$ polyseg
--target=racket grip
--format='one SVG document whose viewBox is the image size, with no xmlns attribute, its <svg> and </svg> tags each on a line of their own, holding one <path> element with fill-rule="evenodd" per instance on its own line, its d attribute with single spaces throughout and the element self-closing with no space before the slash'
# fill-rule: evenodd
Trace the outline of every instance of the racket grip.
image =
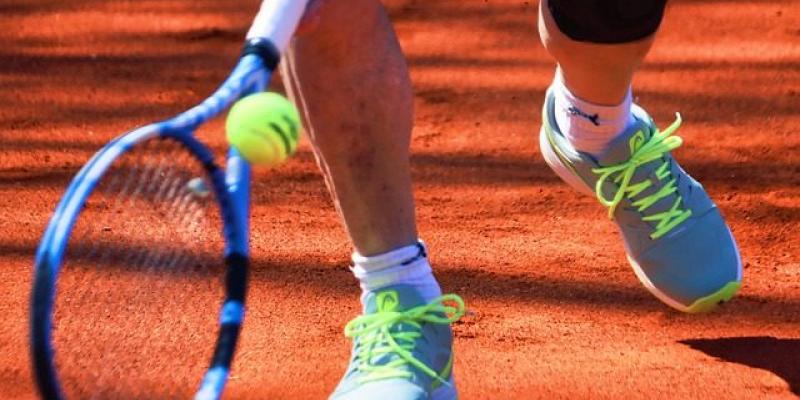
<svg viewBox="0 0 800 400">
<path fill-rule="evenodd" d="M 257 15 L 247 34 L 247 42 L 259 39 L 267 39 L 275 48 L 279 54 L 283 54 L 303 15 L 309 0 L 264 0 Z"/>
</svg>

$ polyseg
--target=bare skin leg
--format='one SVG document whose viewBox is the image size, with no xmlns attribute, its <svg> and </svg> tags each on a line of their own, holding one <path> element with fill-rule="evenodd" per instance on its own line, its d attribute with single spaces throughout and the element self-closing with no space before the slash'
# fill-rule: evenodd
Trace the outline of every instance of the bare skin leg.
<svg viewBox="0 0 800 400">
<path fill-rule="evenodd" d="M 318 1 L 302 35 L 295 40 L 284 63 L 283 74 L 287 79 L 290 93 L 302 110 L 318 162 L 356 250 L 363 255 L 373 255 L 414 243 L 417 237 L 408 161 L 413 99 L 406 64 L 388 17 L 378 0 Z M 626 95 L 634 73 L 653 43 L 653 36 L 631 43 L 609 45 L 577 42 L 560 32 L 546 6 L 548 0 L 541 0 L 539 27 L 542 42 L 558 62 L 570 91 L 584 100 L 601 105 L 618 105 Z"/>
<path fill-rule="evenodd" d="M 417 239 L 409 162 L 409 148 L 413 117 L 413 96 L 407 66 L 386 11 L 378 0 L 319 1 L 302 33 L 294 41 L 283 63 L 282 73 L 288 84 L 289 93 L 301 109 L 316 157 L 334 201 L 357 252 L 366 257 L 415 243 Z"/>
<path fill-rule="evenodd" d="M 567 88 L 578 97 L 588 102 L 600 105 L 616 105 L 622 102 L 627 94 L 635 71 L 639 66 L 653 44 L 655 34 L 635 42 L 620 44 L 599 44 L 575 41 L 560 31 L 547 6 L 549 0 L 540 0 L 539 28 L 540 38 L 546 49 L 556 60 L 563 74 Z"/>
</svg>

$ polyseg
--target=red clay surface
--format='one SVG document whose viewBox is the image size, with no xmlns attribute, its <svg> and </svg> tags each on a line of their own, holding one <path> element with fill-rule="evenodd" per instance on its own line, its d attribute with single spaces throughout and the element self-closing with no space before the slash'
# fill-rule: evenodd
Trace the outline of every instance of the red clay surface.
<svg viewBox="0 0 800 400">
<path fill-rule="evenodd" d="M 676 154 L 686 169 L 703 182 L 725 214 L 739 242 L 746 269 L 742 294 L 715 314 L 692 316 L 671 311 L 642 289 L 626 262 L 616 231 L 594 199 L 576 196 L 548 170 L 537 150 L 539 108 L 554 67 L 535 35 L 535 1 L 394 0 L 388 4 L 410 63 L 417 96 L 417 114 L 413 160 L 420 229 L 445 290 L 461 293 L 473 313 L 456 326 L 456 371 L 463 399 L 598 398 L 795 398 L 800 392 L 800 247 L 797 231 L 800 215 L 800 8 L 794 0 L 675 0 L 658 41 L 635 83 L 637 100 L 664 126 L 681 110 L 686 121 L 680 132 L 687 142 Z M 27 316 L 34 250 L 56 202 L 74 173 L 105 141 L 135 126 L 172 115 L 205 98 L 228 73 L 258 2 L 193 1 L 5 0 L 0 4 L 0 237 L 0 398 L 35 398 L 28 355 Z M 306 143 L 296 158 L 277 171 L 259 173 L 254 185 L 253 268 L 248 317 L 226 397 L 234 399 L 322 399 L 335 385 L 346 364 L 350 345 L 341 334 L 344 324 L 359 311 L 357 284 L 347 270 L 349 247 Z M 224 145 L 219 120 L 202 133 L 221 152 Z M 157 384 L 170 385 L 170 376 L 163 376 Z M 186 313 L 202 313 L 186 304 Z"/>
</svg>

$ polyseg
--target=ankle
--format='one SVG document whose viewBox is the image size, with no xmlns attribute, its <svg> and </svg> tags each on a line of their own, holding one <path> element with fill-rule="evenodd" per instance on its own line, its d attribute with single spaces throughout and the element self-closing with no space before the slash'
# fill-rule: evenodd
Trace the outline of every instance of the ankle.
<svg viewBox="0 0 800 400">
<path fill-rule="evenodd" d="M 357 279 L 364 294 L 376 291 L 386 287 L 400 284 L 412 286 L 418 291 L 425 301 L 430 301 L 441 295 L 441 289 L 433 275 L 424 244 L 421 241 L 415 244 L 399 248 L 385 253 L 372 256 L 363 256 L 355 252 L 352 257 L 354 265 L 350 268 Z"/>
<path fill-rule="evenodd" d="M 609 106 L 595 104 L 582 99 L 573 94 L 567 86 L 560 71 L 558 71 L 552 85 L 555 104 L 555 121 L 560 131 L 576 150 L 595 155 L 602 154 L 606 149 L 608 144 L 636 121 L 631 111 L 632 97 L 630 89 L 624 99 L 620 104 Z"/>
</svg>

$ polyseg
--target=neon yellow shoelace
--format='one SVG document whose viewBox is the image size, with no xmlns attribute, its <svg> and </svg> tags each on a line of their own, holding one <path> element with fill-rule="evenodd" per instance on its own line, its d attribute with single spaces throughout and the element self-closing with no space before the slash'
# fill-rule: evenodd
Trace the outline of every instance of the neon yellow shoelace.
<svg viewBox="0 0 800 400">
<path fill-rule="evenodd" d="M 682 120 L 680 114 L 676 114 L 676 121 L 663 131 L 656 130 L 653 136 L 647 142 L 643 143 L 644 137 L 642 132 L 637 133 L 630 142 L 632 156 L 628 161 L 615 165 L 593 169 L 594 173 L 600 175 L 595 187 L 595 192 L 598 199 L 603 205 L 609 208 L 609 218 L 612 218 L 617 206 L 624 198 L 631 199 L 650 187 L 654 183 L 649 179 L 636 183 L 630 183 L 638 167 L 662 158 L 664 154 L 673 150 L 682 145 L 682 139 L 678 136 L 671 136 L 680 127 Z M 664 235 L 691 216 L 691 210 L 687 210 L 682 207 L 682 199 L 679 195 L 669 210 L 659 213 L 642 217 L 643 221 L 656 222 L 656 227 L 650 238 L 656 239 Z M 668 181 L 656 192 L 631 203 L 639 212 L 643 212 L 660 200 L 678 191 L 676 181 L 674 177 Z M 663 162 L 655 171 L 656 177 L 662 182 L 666 179 L 671 177 L 670 166 L 669 162 Z M 606 199 L 603 194 L 602 189 L 604 183 L 611 180 L 619 186 L 612 199 Z"/>
<path fill-rule="evenodd" d="M 460 319 L 465 314 L 465 306 L 463 300 L 455 294 L 448 294 L 439 297 L 427 304 L 404 311 L 380 311 L 373 314 L 359 316 L 348 323 L 345 328 L 345 336 L 359 341 L 359 351 L 357 355 L 358 369 L 363 373 L 359 378 L 360 383 L 391 378 L 411 378 L 412 372 L 402 367 L 409 364 L 442 384 L 449 385 L 439 374 L 412 355 L 416 341 L 421 335 L 422 323 L 450 324 Z M 372 363 L 373 358 L 395 353 L 396 358 L 382 365 L 376 365 Z M 398 323 L 411 328 L 404 331 L 391 331 Z M 444 304 L 454 302 L 454 306 Z"/>
</svg>

